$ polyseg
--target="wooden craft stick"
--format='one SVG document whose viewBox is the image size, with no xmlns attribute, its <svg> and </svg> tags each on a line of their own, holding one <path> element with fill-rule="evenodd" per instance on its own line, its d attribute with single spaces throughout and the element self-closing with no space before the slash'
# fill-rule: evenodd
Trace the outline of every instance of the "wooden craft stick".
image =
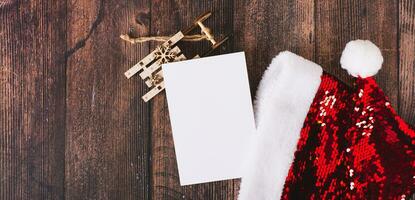
<svg viewBox="0 0 415 200">
<path fill-rule="evenodd" d="M 156 61 L 157 62 L 155 62 L 151 65 L 149 65 L 151 66 L 145 69 L 147 70 L 144 70 L 139 74 L 142 79 L 144 79 L 150 76 L 153 72 L 157 70 L 161 67 L 161 63 L 160 63 Z M 174 55 L 178 55 L 182 52 L 180 50 L 177 46 L 175 47 L 174 48 L 170 50 Z"/>
<path fill-rule="evenodd" d="M 143 96 L 142 95 L 142 99 L 146 102 L 147 102 L 160 92 L 165 89 L 164 82 L 161 83 L 157 86 L 152 89 L 147 93 Z"/>
<path fill-rule="evenodd" d="M 125 76 L 128 78 L 130 78 L 135 74 L 141 70 L 147 65 L 153 61 L 155 57 L 155 55 L 154 55 L 158 50 L 156 49 L 144 58 L 142 60 L 127 71 L 125 72 Z M 183 33 L 179 31 L 178 33 L 173 36 L 170 40 L 168 40 L 161 45 L 161 46 L 165 47 L 174 45 L 175 44 L 181 39 L 184 37 Z"/>
</svg>

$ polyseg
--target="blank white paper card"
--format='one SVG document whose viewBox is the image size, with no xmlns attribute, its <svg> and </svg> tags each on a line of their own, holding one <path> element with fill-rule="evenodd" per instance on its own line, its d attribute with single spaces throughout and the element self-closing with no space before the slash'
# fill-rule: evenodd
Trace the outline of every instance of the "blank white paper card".
<svg viewBox="0 0 415 200">
<path fill-rule="evenodd" d="M 241 177 L 244 164 L 255 128 L 254 116 L 251 99 L 250 90 L 244 52 L 235 53 L 164 64 L 162 66 L 166 89 L 166 93 L 177 161 L 180 180 L 181 185 L 186 185 L 230 179 Z"/>
</svg>

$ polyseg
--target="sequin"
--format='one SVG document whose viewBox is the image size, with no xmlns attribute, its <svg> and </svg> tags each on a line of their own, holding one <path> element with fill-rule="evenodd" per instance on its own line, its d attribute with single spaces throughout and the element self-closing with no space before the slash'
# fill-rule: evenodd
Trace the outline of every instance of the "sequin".
<svg viewBox="0 0 415 200">
<path fill-rule="evenodd" d="M 363 90 L 361 88 L 360 91 L 358 95 L 360 99 L 363 95 Z"/>
<path fill-rule="evenodd" d="M 320 86 L 310 108 L 301 131 L 293 161 L 284 185 L 284 190 L 280 199 L 400 199 L 404 193 L 406 199 L 415 189 L 415 155 L 413 146 L 415 146 L 415 132 L 413 128 L 399 118 L 387 99 L 372 78 L 357 79 L 356 88 L 349 87 L 328 74 L 324 73 L 322 77 Z"/>
<path fill-rule="evenodd" d="M 352 177 L 353 175 L 354 170 L 352 169 L 350 169 L 349 172 L 349 176 Z"/>
<path fill-rule="evenodd" d="M 350 185 L 350 190 L 353 190 L 355 186 L 354 182 L 351 182 Z"/>
</svg>

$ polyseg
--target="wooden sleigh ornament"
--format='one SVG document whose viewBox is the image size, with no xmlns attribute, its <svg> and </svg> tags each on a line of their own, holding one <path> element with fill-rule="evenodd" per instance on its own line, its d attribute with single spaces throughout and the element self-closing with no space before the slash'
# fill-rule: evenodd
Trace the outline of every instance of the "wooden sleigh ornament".
<svg viewBox="0 0 415 200">
<path fill-rule="evenodd" d="M 227 36 L 220 40 L 216 41 L 210 29 L 206 27 L 203 23 L 208 18 L 213 14 L 211 12 L 207 12 L 196 19 L 192 25 L 192 26 L 183 31 L 178 32 L 166 41 L 159 46 L 153 51 L 132 67 L 127 71 L 125 72 L 125 76 L 129 78 L 138 73 L 140 77 L 144 80 L 146 85 L 150 88 L 150 91 L 145 94 L 142 98 L 146 103 L 150 100 L 156 95 L 162 91 L 163 91 L 165 87 L 163 79 L 163 73 L 161 67 L 162 64 L 172 62 L 184 60 L 188 59 L 183 53 L 181 49 L 176 45 L 181 41 L 191 32 L 199 27 L 204 39 L 209 41 L 212 45 L 208 51 L 200 55 L 198 54 L 192 58 L 197 58 L 202 57 L 208 55 L 225 42 L 228 38 Z"/>
</svg>

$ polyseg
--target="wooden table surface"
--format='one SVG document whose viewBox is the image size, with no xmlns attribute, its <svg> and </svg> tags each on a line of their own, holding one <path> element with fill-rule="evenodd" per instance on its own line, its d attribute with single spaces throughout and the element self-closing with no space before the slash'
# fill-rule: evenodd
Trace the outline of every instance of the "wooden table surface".
<svg viewBox="0 0 415 200">
<path fill-rule="evenodd" d="M 264 71 L 274 56 L 282 50 L 289 50 L 316 62 L 329 72 L 346 81 L 351 79 L 339 66 L 339 59 L 346 42 L 355 39 L 370 39 L 381 48 L 385 61 L 383 68 L 376 77 L 380 86 L 391 99 L 392 104 L 403 118 L 415 125 L 415 2 L 411 0 L 350 0 L 346 1 L 320 0 L 309 1 L 301 0 L 216 0 L 212 1 L 164 0 L 0 0 L 0 199 L 236 199 L 239 188 L 239 179 L 184 187 L 179 185 L 174 149 L 165 95 L 159 95 L 149 103 L 144 103 L 140 98 L 148 89 L 137 76 L 128 81 L 122 74 L 159 44 L 154 42 L 133 45 L 120 40 L 120 34 L 127 33 L 138 36 L 157 35 L 170 35 L 187 26 L 200 14 L 206 11 L 214 11 L 214 15 L 206 22 L 218 34 L 232 33 L 233 37 L 217 53 L 246 51 L 251 89 L 254 93 Z M 193 51 L 200 50 L 209 46 L 205 44 L 194 44 Z"/>
</svg>

